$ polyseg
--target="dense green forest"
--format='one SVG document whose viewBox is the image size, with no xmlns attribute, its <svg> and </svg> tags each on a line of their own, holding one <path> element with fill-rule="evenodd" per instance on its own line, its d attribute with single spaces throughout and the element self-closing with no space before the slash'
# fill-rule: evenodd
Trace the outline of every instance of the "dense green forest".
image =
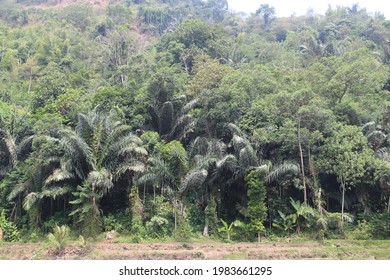
<svg viewBox="0 0 390 280">
<path fill-rule="evenodd" d="M 226 0 L 115 0 L 90 3 L 54 0 L 0 0 L 0 226 L 5 241 L 29 240 L 47 234 L 57 225 L 68 225 L 74 233 L 92 237 L 113 230 L 133 237 L 134 243 L 145 239 L 184 238 L 203 235 L 241 241 L 259 241 L 262 237 L 304 235 L 310 238 L 390 238 L 390 23 L 381 13 L 371 14 L 357 4 L 350 7 L 330 7 L 324 16 L 309 10 L 305 16 L 277 18 L 275 9 L 270 4 L 261 4 L 258 10 L 247 16 L 230 11 Z"/>
</svg>

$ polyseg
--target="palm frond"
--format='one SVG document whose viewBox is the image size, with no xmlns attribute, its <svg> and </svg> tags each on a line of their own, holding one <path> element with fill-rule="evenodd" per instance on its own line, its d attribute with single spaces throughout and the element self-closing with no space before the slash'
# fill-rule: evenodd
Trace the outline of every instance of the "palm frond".
<svg viewBox="0 0 390 280">
<path fill-rule="evenodd" d="M 144 163 L 139 161 L 133 160 L 135 161 L 129 162 L 127 162 L 122 164 L 116 169 L 115 178 L 117 178 L 126 173 L 126 172 L 141 173 L 145 172 L 146 167 Z"/>
<path fill-rule="evenodd" d="M 30 135 L 32 136 L 25 137 L 17 146 L 17 154 L 19 157 L 30 152 L 32 148 L 32 144 L 35 137 L 37 136 L 33 135 Z"/>
<path fill-rule="evenodd" d="M 0 139 L 5 145 L 6 149 L 6 153 L 8 157 L 8 161 L 11 168 L 13 168 L 15 165 L 17 161 L 17 149 L 15 141 L 8 131 L 5 131 L 0 129 Z"/>
<path fill-rule="evenodd" d="M 238 152 L 242 149 L 248 146 L 248 141 L 244 138 L 240 136 L 236 135 L 233 135 L 232 142 L 235 150 Z"/>
<path fill-rule="evenodd" d="M 86 141 L 74 132 L 70 130 L 64 130 L 60 132 L 62 136 L 61 139 L 61 144 L 65 152 L 64 157 L 68 159 L 72 162 L 72 168 L 76 172 L 78 177 L 82 179 L 86 178 L 86 172 L 91 169 L 94 163 L 92 153 L 91 147 L 85 142 Z"/>
<path fill-rule="evenodd" d="M 207 152 L 209 144 L 209 140 L 208 142 L 207 138 L 198 136 L 191 144 L 189 150 L 189 156 L 192 157 L 196 155 L 205 155 Z"/>
<path fill-rule="evenodd" d="M 159 129 L 161 134 L 168 134 L 171 130 L 173 126 L 174 112 L 173 106 L 172 102 L 168 101 L 169 102 L 165 102 L 162 107 L 159 116 L 159 121 L 160 119 L 159 125 Z"/>
<path fill-rule="evenodd" d="M 32 192 L 31 192 L 24 198 L 23 203 L 23 209 L 27 211 L 29 211 L 37 202 L 40 198 L 40 195 L 38 193 Z"/>
<path fill-rule="evenodd" d="M 93 171 L 88 174 L 87 182 L 88 182 L 90 186 L 95 186 L 99 191 L 102 194 L 106 193 L 107 191 L 113 187 L 113 178 L 112 174 L 105 169 L 104 168 L 98 171 Z"/>
<path fill-rule="evenodd" d="M 55 169 L 51 175 L 47 177 L 44 183 L 45 186 L 66 182 L 66 181 L 74 179 L 74 175 L 71 173 L 65 170 L 61 169 L 57 168 L 59 169 Z"/>
<path fill-rule="evenodd" d="M 199 101 L 198 99 L 194 99 L 192 100 L 183 106 L 181 110 L 181 115 L 185 115 L 189 113 L 188 112 L 195 108 L 199 106 Z"/>
<path fill-rule="evenodd" d="M 76 133 L 82 138 L 89 142 L 92 137 L 93 131 L 93 125 L 91 122 L 90 116 L 79 113 L 78 120 L 76 128 Z"/>
<path fill-rule="evenodd" d="M 16 185 L 7 197 L 7 201 L 11 201 L 13 200 L 19 195 L 26 191 L 26 188 L 24 184 L 20 184 Z"/>
<path fill-rule="evenodd" d="M 54 199 L 54 200 L 58 197 L 62 196 L 71 192 L 71 187 L 67 186 L 63 186 L 65 187 L 57 187 L 46 189 L 41 192 L 41 196 L 44 197 L 50 197 Z"/>
<path fill-rule="evenodd" d="M 239 161 L 242 167 L 243 166 L 245 168 L 249 168 L 257 165 L 257 158 L 255 153 L 252 147 L 248 145 L 244 148 L 240 150 L 239 155 Z"/>
<path fill-rule="evenodd" d="M 268 183 L 271 183 L 278 180 L 279 179 L 288 174 L 298 175 L 299 173 L 299 167 L 297 164 L 291 163 L 284 163 L 273 167 L 273 168 L 271 172 L 266 176 L 266 179 Z"/>
<path fill-rule="evenodd" d="M 193 117 L 187 114 L 188 115 L 181 116 L 176 122 L 169 135 L 170 139 L 177 139 L 181 140 L 187 138 L 190 133 L 192 133 L 195 126 L 195 123 Z"/>
<path fill-rule="evenodd" d="M 233 172 L 237 167 L 238 164 L 237 161 L 236 157 L 232 155 L 226 155 L 225 157 L 218 161 L 217 161 L 216 165 L 217 169 L 221 169 L 228 170 Z"/>
<path fill-rule="evenodd" d="M 195 170 L 187 174 L 184 179 L 181 183 L 179 190 L 180 195 L 184 195 L 188 190 L 192 188 L 195 189 L 200 188 L 206 179 L 208 175 L 208 174 L 207 170 L 203 169 L 199 170 Z"/>
<path fill-rule="evenodd" d="M 245 135 L 241 129 L 236 125 L 232 123 L 229 123 L 228 126 L 229 129 L 233 135 L 236 135 L 241 137 L 245 137 Z"/>
</svg>

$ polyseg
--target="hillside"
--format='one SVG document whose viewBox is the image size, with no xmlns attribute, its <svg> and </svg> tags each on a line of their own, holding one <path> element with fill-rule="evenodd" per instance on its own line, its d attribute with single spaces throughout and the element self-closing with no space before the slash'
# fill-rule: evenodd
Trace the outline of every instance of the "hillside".
<svg viewBox="0 0 390 280">
<path fill-rule="evenodd" d="M 58 225 L 68 225 L 72 234 L 93 237 L 114 230 L 134 241 L 175 239 L 180 240 L 202 235 L 237 241 L 261 241 L 263 237 L 306 236 L 310 239 L 342 238 L 357 239 L 385 239 L 390 237 L 390 23 L 379 12 L 372 17 L 360 6 L 330 8 L 323 16 L 312 13 L 299 17 L 277 18 L 271 5 L 262 4 L 256 13 L 245 19 L 229 11 L 226 0 L 75 1 L 37 0 L 0 0 L 0 226 L 5 241 L 42 239 Z"/>
</svg>

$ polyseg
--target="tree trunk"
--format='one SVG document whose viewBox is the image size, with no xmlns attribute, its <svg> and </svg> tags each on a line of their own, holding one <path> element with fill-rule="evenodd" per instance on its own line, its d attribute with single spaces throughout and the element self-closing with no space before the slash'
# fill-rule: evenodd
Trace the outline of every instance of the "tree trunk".
<svg viewBox="0 0 390 280">
<path fill-rule="evenodd" d="M 143 205 L 145 205 L 145 201 L 146 197 L 145 199 L 146 195 L 146 184 L 144 184 L 143 193 Z"/>
<path fill-rule="evenodd" d="M 301 174 L 303 183 L 304 193 L 304 202 L 306 205 L 307 201 L 307 196 L 306 183 L 304 167 L 304 162 L 302 146 L 301 141 L 300 125 L 300 121 L 299 119 L 298 126 L 298 139 L 299 149 L 301 165 Z"/>
<path fill-rule="evenodd" d="M 345 184 L 346 183 L 342 182 L 342 202 L 341 217 L 341 228 L 343 228 L 344 220 L 344 215 L 345 199 Z"/>
<path fill-rule="evenodd" d="M 387 212 L 390 212 L 390 194 L 389 197 L 387 208 Z"/>
<path fill-rule="evenodd" d="M 258 232 L 258 243 L 262 242 L 261 241 L 261 234 L 262 233 Z"/>
<path fill-rule="evenodd" d="M 203 232 L 203 236 L 209 236 L 209 228 L 208 224 L 205 224 Z"/>
</svg>

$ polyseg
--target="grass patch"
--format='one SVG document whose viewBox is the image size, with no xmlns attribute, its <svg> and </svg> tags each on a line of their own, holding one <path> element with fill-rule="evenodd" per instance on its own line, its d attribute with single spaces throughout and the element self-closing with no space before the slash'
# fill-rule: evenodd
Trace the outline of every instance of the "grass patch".
<svg viewBox="0 0 390 280">
<path fill-rule="evenodd" d="M 248 252 L 244 251 L 243 252 L 235 253 L 225 254 L 223 258 L 226 260 L 243 260 L 248 259 L 249 255 L 248 256 Z"/>
</svg>

